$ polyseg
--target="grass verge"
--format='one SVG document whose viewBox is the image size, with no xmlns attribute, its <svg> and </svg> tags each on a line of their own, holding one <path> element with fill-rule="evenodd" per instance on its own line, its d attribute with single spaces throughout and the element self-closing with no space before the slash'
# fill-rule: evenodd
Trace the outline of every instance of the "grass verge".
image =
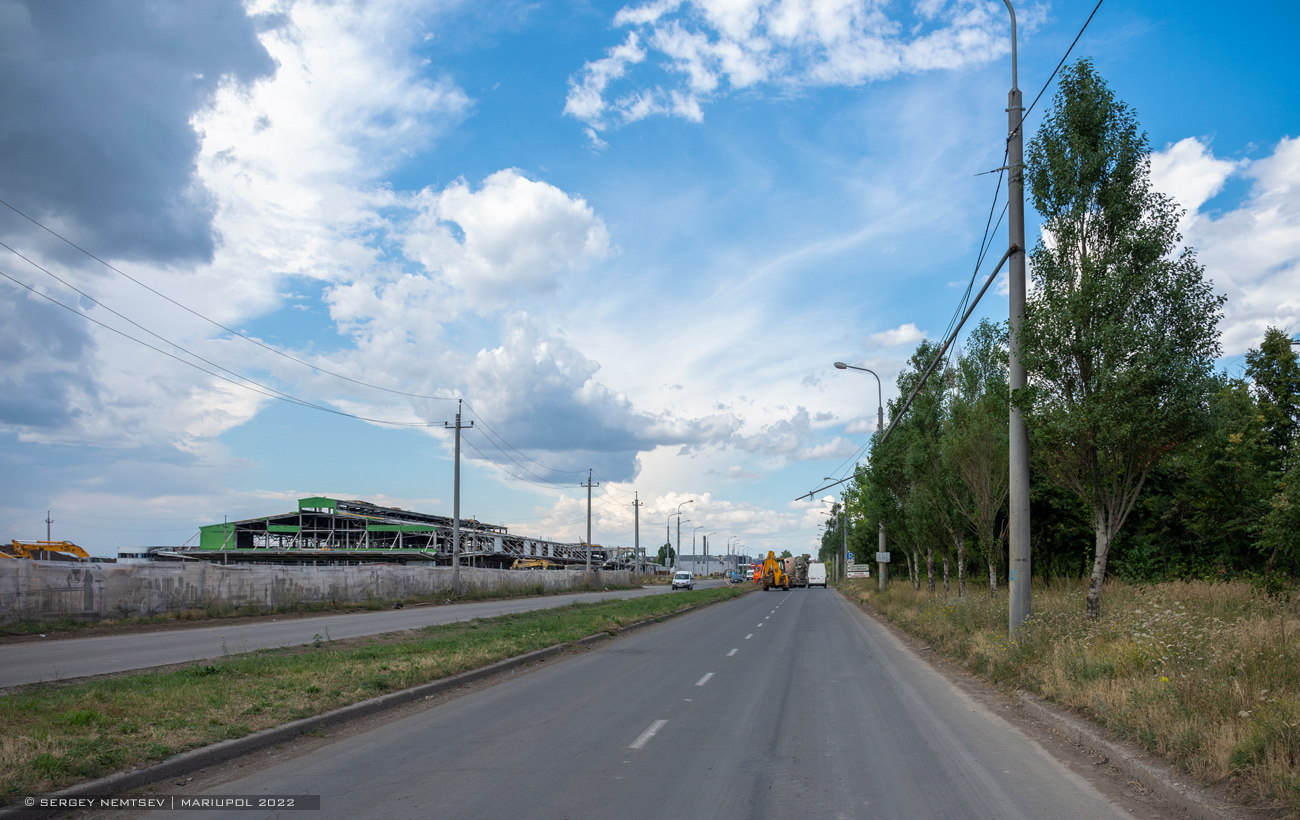
<svg viewBox="0 0 1300 820">
<path fill-rule="evenodd" d="M 231 656 L 171 672 L 138 674 L 67 685 L 35 684 L 0 697 L 0 804 L 7 804 L 17 796 L 47 792 L 134 765 L 147 764 L 193 748 L 258 731 L 387 693 L 474 669 L 510 657 L 670 613 L 691 605 L 727 600 L 743 593 L 724 588 L 563 607 L 424 628 L 408 638 L 375 640 L 341 649 L 322 639 L 305 646 Z"/>
<path fill-rule="evenodd" d="M 204 607 L 173 611 L 150 616 L 134 616 L 119 618 L 85 619 L 66 616 L 45 620 L 17 621 L 0 625 L 0 637 L 107 631 L 119 628 L 279 615 L 375 611 L 401 606 L 440 603 L 459 603 L 525 597 L 536 597 L 598 591 L 597 587 L 584 584 L 572 588 L 549 589 L 540 583 L 521 587 L 502 587 L 483 590 L 469 590 L 453 597 L 446 591 L 402 598 L 372 598 L 361 601 L 346 601 L 331 599 L 315 601 L 290 601 L 270 608 L 255 604 L 228 606 L 216 602 Z M 631 586 L 601 585 L 599 591 L 637 588 Z"/>
<path fill-rule="evenodd" d="M 966 599 L 945 598 L 896 582 L 881 594 L 873 581 L 848 580 L 839 589 L 973 673 L 1000 685 L 1027 690 L 1074 709 L 1165 758 L 1206 784 L 1225 784 L 1246 800 L 1262 797 L 1278 800 L 1293 812 L 1300 808 L 1300 611 L 1296 601 L 1265 596 L 1247 583 L 1174 582 L 1145 586 L 1106 582 L 1101 619 L 1090 623 L 1084 612 L 1085 582 L 1060 580 L 1033 588 L 1033 616 L 1012 639 L 1007 628 L 1008 599 L 1004 589 L 995 599 L 985 590 L 971 590 Z"/>
</svg>

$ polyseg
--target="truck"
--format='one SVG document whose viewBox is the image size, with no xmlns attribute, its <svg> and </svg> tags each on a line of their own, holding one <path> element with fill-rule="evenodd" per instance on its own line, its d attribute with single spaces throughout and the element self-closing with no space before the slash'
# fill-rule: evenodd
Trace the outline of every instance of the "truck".
<svg viewBox="0 0 1300 820">
<path fill-rule="evenodd" d="M 764 561 L 760 570 L 762 583 L 764 591 L 778 587 L 790 590 L 790 581 L 785 569 L 785 563 L 780 559 L 776 558 L 773 551 L 769 551 L 767 557 Z"/>
<path fill-rule="evenodd" d="M 807 587 L 819 586 L 824 589 L 827 588 L 827 572 L 826 563 L 819 561 L 813 561 L 808 564 L 807 575 Z"/>
<path fill-rule="evenodd" d="M 798 556 L 794 556 L 785 559 L 787 572 L 790 577 L 790 586 L 806 588 L 808 585 L 808 567 L 810 560 L 810 555 L 804 554 Z"/>
</svg>

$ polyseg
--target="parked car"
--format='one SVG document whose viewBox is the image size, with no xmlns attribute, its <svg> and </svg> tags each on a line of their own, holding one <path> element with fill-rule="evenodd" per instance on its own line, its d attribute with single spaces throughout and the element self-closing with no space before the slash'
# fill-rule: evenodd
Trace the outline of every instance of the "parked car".
<svg viewBox="0 0 1300 820">
<path fill-rule="evenodd" d="M 686 570 L 679 570 L 674 575 L 671 582 L 672 590 L 676 590 L 680 588 L 684 588 L 688 590 L 693 590 L 693 576 L 691 572 Z"/>
</svg>

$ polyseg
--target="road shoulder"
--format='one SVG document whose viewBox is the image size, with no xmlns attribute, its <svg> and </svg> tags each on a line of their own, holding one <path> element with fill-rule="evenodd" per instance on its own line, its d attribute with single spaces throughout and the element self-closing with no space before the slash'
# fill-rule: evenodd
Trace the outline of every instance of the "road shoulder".
<svg viewBox="0 0 1300 820">
<path fill-rule="evenodd" d="M 1187 776 L 1164 761 L 1149 756 L 1134 744 L 1108 736 L 1104 729 L 1056 705 L 1019 691 L 1006 691 L 970 673 L 935 652 L 929 645 L 879 616 L 865 604 L 857 604 L 841 595 L 843 601 L 885 630 L 900 645 L 959 690 L 1011 724 L 1058 761 L 1136 817 L 1189 817 L 1198 820 L 1274 820 L 1288 816 L 1284 809 L 1240 805 L 1224 792 L 1188 782 Z"/>
</svg>

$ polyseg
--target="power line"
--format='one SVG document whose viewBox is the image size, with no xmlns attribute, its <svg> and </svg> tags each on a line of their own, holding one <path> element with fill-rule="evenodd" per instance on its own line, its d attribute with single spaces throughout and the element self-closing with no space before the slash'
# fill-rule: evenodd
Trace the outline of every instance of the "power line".
<svg viewBox="0 0 1300 820">
<path fill-rule="evenodd" d="M 455 397 L 425 395 L 385 387 L 366 382 L 332 371 L 298 358 L 252 337 L 248 336 L 189 307 L 128 274 L 48 227 L 1 198 L 0 203 L 21 217 L 112 271 L 181 309 L 235 336 L 291 361 L 310 368 L 315 371 L 365 387 L 407 397 L 435 400 L 455 400 Z"/>
<path fill-rule="evenodd" d="M 122 337 L 232 385 L 266 397 L 340 416 L 382 425 L 405 427 L 433 427 L 433 422 L 403 422 L 365 417 L 310 402 L 272 388 L 255 380 L 227 370 L 233 375 L 247 383 L 243 383 L 203 367 L 163 349 L 159 348 L 96 319 L 48 295 L 0 270 L 0 276 L 44 299 L 86 320 Z M 150 331 L 151 334 L 201 361 L 207 360 Z M 207 362 L 218 369 L 225 370 L 222 366 Z"/>
<path fill-rule="evenodd" d="M 1096 5 L 1070 45 L 1047 81 L 1022 116 L 1020 122 L 1022 128 L 1024 122 L 1063 65 L 1102 4 L 1103 0 L 1098 0 Z"/>
</svg>

